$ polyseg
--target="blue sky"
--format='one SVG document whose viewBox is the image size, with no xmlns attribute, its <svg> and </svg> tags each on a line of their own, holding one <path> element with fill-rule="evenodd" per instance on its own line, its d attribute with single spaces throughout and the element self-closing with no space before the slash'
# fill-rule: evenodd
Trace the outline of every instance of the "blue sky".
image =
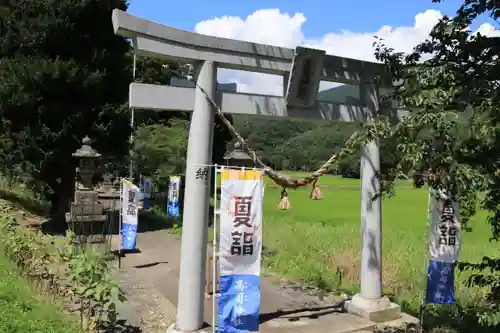
<svg viewBox="0 0 500 333">
<path fill-rule="evenodd" d="M 453 14 L 463 0 L 446 0 L 441 4 L 435 4 L 430 0 L 316 0 L 253 0 L 249 1 L 225 0 L 218 0 L 204 1 L 200 0 L 180 1 L 156 0 L 130 0 L 129 12 L 135 15 L 181 29 L 192 30 L 198 22 L 216 17 L 227 15 L 245 18 L 256 10 L 268 8 L 278 8 L 283 12 L 293 13 L 302 12 L 306 16 L 307 20 L 303 27 L 304 34 L 310 38 L 318 37 L 330 32 L 335 32 L 345 29 L 355 32 L 362 32 L 377 31 L 382 25 L 401 26 L 413 26 L 415 15 L 428 9 L 438 9 L 444 14 Z"/>
<path fill-rule="evenodd" d="M 376 61 L 373 50 L 374 34 L 385 39 L 386 45 L 400 52 L 411 52 L 414 46 L 426 39 L 439 16 L 433 9 L 445 15 L 453 15 L 465 0 L 446 0 L 441 4 L 435 4 L 430 0 L 280 0 L 253 0 L 249 1 L 209 0 L 172 1 L 164 0 L 130 0 L 129 13 L 179 29 L 193 31 L 197 23 L 205 21 L 203 25 L 197 27 L 197 31 L 209 35 L 250 41 L 293 48 L 298 45 L 303 45 L 324 50 L 329 54 L 368 61 Z M 281 77 L 265 77 L 260 74 L 219 69 L 218 81 L 223 82 L 232 82 L 237 83 L 239 91 L 264 94 L 281 95 L 283 90 Z M 244 20 L 211 20 L 224 16 L 236 16 Z M 470 27 L 475 31 L 484 20 Z M 248 16 L 259 10 L 250 20 L 246 20 Z M 417 14 L 421 14 L 417 25 L 415 19 Z M 302 13 L 306 19 L 305 24 L 302 16 L 295 13 Z M 279 12 L 271 10 L 263 11 L 267 9 L 279 9 Z"/>
</svg>

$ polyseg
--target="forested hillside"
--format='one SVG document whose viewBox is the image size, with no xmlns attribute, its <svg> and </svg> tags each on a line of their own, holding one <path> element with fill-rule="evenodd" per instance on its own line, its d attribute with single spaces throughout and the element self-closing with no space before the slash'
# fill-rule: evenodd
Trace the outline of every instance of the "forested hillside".
<svg viewBox="0 0 500 333">
<path fill-rule="evenodd" d="M 277 169 L 308 171 L 316 169 L 334 153 L 339 151 L 345 141 L 360 125 L 355 123 L 333 122 L 323 122 L 295 119 L 249 117 L 245 116 L 234 116 L 234 126 L 248 142 L 251 147 L 256 150 L 263 159 Z"/>
<path fill-rule="evenodd" d="M 295 171 L 313 171 L 320 167 L 331 155 L 339 151 L 353 132 L 361 126 L 357 123 L 339 122 L 324 122 L 287 118 L 277 118 L 242 116 L 232 116 L 233 122 L 236 129 L 247 141 L 250 147 L 255 150 L 264 162 L 276 169 Z M 143 116 L 150 122 L 137 127 L 135 142 L 135 152 L 138 170 L 145 175 L 151 175 L 157 181 L 161 183 L 169 175 L 173 173 L 182 174 L 184 170 L 188 136 L 188 119 L 179 114 L 177 118 L 157 119 L 152 123 L 152 118 Z M 345 177 L 359 177 L 360 154 L 356 152 L 338 163 L 329 173 L 339 174 Z M 214 155 L 214 162 L 219 163 L 223 162 L 221 158 L 224 151 L 231 151 L 234 141 L 228 140 L 230 135 L 224 131 L 226 141 L 217 143 L 219 152 Z M 382 163 L 392 163 L 393 157 L 393 151 L 382 141 L 381 146 L 382 150 L 381 155 Z"/>
</svg>

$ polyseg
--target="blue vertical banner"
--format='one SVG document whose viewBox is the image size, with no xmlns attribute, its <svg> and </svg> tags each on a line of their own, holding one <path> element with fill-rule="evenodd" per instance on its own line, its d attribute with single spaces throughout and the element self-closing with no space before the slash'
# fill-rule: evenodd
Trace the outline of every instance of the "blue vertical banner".
<svg viewBox="0 0 500 333">
<path fill-rule="evenodd" d="M 149 178 L 142 178 L 141 183 L 141 190 L 143 202 L 143 209 L 147 211 L 150 207 L 150 201 L 152 196 L 153 186 L 152 180 Z"/>
<path fill-rule="evenodd" d="M 121 240 L 121 250 L 136 250 L 136 244 L 138 225 L 138 216 L 140 192 L 139 188 L 128 180 L 122 179 L 120 204 L 121 202 L 121 228 L 120 232 Z"/>
<path fill-rule="evenodd" d="M 181 178 L 178 176 L 170 176 L 169 179 L 167 197 L 167 210 L 168 216 L 179 216 L 179 195 L 181 183 Z"/>
<path fill-rule="evenodd" d="M 430 253 L 430 260 L 428 270 L 428 275 L 426 295 L 426 304 L 455 304 L 455 299 L 454 274 L 456 261 L 460 251 L 460 233 L 459 208 L 458 203 L 447 195 L 445 191 L 437 191 L 433 205 L 429 247 Z"/>
<path fill-rule="evenodd" d="M 222 333 L 235 333 L 254 332 L 259 330 L 260 300 L 260 269 L 262 245 L 262 227 L 263 175 L 261 170 L 240 170 L 224 169 L 221 174 L 220 232 L 220 290 L 217 332 Z"/>
</svg>

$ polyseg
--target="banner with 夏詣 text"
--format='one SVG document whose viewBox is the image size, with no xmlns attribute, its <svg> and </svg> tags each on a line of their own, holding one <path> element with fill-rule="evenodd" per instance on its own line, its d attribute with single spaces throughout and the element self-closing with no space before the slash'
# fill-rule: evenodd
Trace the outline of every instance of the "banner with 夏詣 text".
<svg viewBox="0 0 500 333">
<path fill-rule="evenodd" d="M 458 203 L 447 196 L 444 191 L 438 191 L 437 196 L 434 200 L 432 214 L 432 223 L 430 233 L 430 260 L 428 270 L 428 275 L 426 297 L 426 303 L 431 304 L 455 304 L 454 274 L 456 261 L 460 251 L 460 231 L 459 208 Z"/>
<path fill-rule="evenodd" d="M 262 170 L 242 170 L 226 169 L 221 172 L 220 234 L 220 290 L 218 320 L 218 333 L 230 333 L 258 331 L 260 308 L 260 269 L 262 242 L 262 209 L 264 189 Z"/>
<path fill-rule="evenodd" d="M 135 250 L 136 246 L 136 242 L 138 225 L 138 213 L 140 192 L 139 188 L 128 180 L 122 179 L 121 201 L 121 218 L 122 220 L 120 234 L 121 232 L 121 249 L 128 250 Z"/>
<path fill-rule="evenodd" d="M 181 178 L 178 176 L 170 176 L 169 179 L 168 189 L 167 196 L 167 210 L 168 216 L 179 216 L 179 195 L 181 183 Z"/>
</svg>

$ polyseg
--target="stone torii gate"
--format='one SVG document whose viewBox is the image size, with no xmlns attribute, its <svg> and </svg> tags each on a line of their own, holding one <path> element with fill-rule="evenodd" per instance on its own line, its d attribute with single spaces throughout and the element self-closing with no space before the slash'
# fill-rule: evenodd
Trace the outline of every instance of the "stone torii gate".
<svg viewBox="0 0 500 333">
<path fill-rule="evenodd" d="M 207 243 L 207 227 L 210 192 L 210 176 L 199 177 L 208 173 L 204 166 L 211 164 L 212 153 L 214 111 L 202 89 L 219 104 L 225 113 L 281 117 L 296 117 L 321 120 L 368 121 L 374 119 L 379 111 L 377 88 L 374 83 L 374 76 L 384 71 L 383 65 L 328 55 L 324 51 L 299 47 L 291 49 L 203 35 L 177 29 L 149 21 L 115 9 L 112 18 L 115 34 L 132 39 L 135 55 L 195 64 L 197 87 L 193 88 L 132 83 L 130 87 L 129 105 L 131 109 L 147 109 L 161 111 L 183 111 L 192 112 L 191 117 L 186 168 L 186 177 L 178 300 L 176 330 L 180 332 L 189 332 L 198 330 L 203 326 L 205 262 Z M 386 321 L 400 318 L 400 307 L 390 302 L 382 293 L 382 268 L 381 254 L 382 240 L 381 201 L 379 196 L 380 182 L 378 175 L 380 168 L 379 144 L 376 140 L 366 144 L 362 149 L 361 160 L 361 272 L 360 291 L 348 304 L 349 311 L 375 321 Z M 216 91 L 217 68 L 224 68 L 279 75 L 283 76 L 284 90 L 282 97 Z M 360 99 L 348 104 L 316 101 L 320 80 L 360 85 Z"/>
</svg>

